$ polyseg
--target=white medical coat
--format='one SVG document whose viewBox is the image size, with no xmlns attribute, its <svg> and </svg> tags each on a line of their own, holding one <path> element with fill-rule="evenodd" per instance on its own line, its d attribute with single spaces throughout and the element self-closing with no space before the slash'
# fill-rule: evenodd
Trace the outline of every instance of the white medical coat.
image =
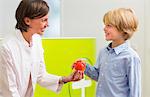
<svg viewBox="0 0 150 97">
<path fill-rule="evenodd" d="M 2 43 L 0 47 L 0 97 L 32 97 L 35 88 L 35 84 L 37 83 L 46 88 L 56 92 L 60 91 L 61 87 L 63 86 L 59 84 L 59 82 L 60 76 L 53 75 L 46 72 L 43 56 L 43 49 L 41 43 L 41 37 L 38 35 L 37 34 L 33 35 L 32 40 L 32 46 L 30 47 L 23 37 L 21 32 L 17 32 L 17 33 L 12 36 L 14 37 L 12 37 L 5 41 L 5 39 Z M 30 82 L 29 83 L 29 78 L 31 78 Z"/>
</svg>

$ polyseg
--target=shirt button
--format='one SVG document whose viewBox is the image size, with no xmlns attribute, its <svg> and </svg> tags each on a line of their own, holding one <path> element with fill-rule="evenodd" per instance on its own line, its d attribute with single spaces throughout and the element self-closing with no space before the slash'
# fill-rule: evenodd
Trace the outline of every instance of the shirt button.
<svg viewBox="0 0 150 97">
<path fill-rule="evenodd" d="M 99 84 L 99 87 L 101 87 L 101 84 Z"/>
<path fill-rule="evenodd" d="M 114 64 L 114 68 L 115 67 L 118 65 Z"/>
</svg>

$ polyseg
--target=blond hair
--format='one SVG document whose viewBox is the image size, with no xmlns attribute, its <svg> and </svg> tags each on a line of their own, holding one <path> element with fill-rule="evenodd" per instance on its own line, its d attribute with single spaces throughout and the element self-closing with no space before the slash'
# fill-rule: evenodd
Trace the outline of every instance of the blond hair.
<svg viewBox="0 0 150 97">
<path fill-rule="evenodd" d="M 114 9 L 109 11 L 104 15 L 103 20 L 104 24 L 106 25 L 110 24 L 116 27 L 118 31 L 123 32 L 125 40 L 129 39 L 137 29 L 138 23 L 138 22 L 137 18 L 133 12 L 133 10 L 126 8 L 117 8 L 119 9 Z"/>
</svg>

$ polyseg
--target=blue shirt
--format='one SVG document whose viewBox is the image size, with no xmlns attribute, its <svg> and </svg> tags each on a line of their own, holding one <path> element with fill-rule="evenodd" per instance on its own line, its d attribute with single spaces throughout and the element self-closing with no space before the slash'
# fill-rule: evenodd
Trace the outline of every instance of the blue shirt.
<svg viewBox="0 0 150 97">
<path fill-rule="evenodd" d="M 132 49 L 127 41 L 126 42 L 114 48 L 111 48 L 110 45 L 112 44 L 110 44 L 105 48 L 101 50 L 99 56 L 98 56 L 96 64 L 93 66 L 87 64 L 86 67 L 85 74 L 96 81 L 97 81 L 97 84 L 96 97 L 141 97 L 141 62 L 139 57 L 137 53 Z"/>
</svg>

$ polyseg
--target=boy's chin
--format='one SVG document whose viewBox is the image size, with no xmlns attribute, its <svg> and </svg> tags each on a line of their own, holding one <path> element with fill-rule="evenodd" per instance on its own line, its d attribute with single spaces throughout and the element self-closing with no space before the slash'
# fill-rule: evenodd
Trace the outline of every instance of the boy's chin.
<svg viewBox="0 0 150 97">
<path fill-rule="evenodd" d="M 112 41 L 109 39 L 104 39 L 107 41 Z"/>
</svg>

